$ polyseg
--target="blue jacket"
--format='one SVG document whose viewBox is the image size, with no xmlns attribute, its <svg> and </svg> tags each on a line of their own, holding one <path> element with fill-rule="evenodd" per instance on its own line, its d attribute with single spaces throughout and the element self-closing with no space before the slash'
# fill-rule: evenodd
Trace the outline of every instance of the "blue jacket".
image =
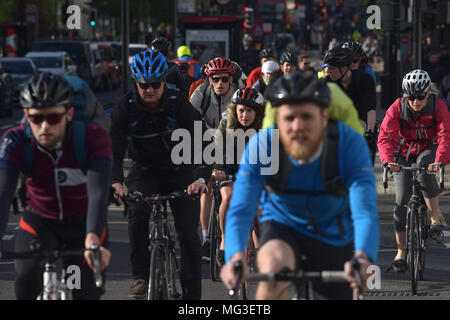
<svg viewBox="0 0 450 320">
<path fill-rule="evenodd" d="M 379 244 L 379 223 L 377 209 L 377 192 L 374 172 L 367 143 L 361 135 L 343 123 L 339 123 L 339 137 L 338 166 L 342 182 L 348 186 L 349 197 L 341 198 L 326 194 L 320 196 L 283 194 L 273 194 L 265 191 L 265 183 L 271 174 L 276 173 L 278 161 L 272 161 L 271 157 L 272 149 L 277 148 L 276 139 L 271 140 L 272 127 L 260 131 L 251 138 L 242 157 L 233 190 L 233 194 L 227 215 L 225 231 L 225 257 L 227 262 L 236 252 L 243 252 L 253 220 L 256 215 L 258 203 L 263 210 L 260 220 L 261 222 L 273 220 L 286 225 L 307 236 L 335 246 L 345 246 L 354 241 L 355 250 L 362 250 L 375 262 Z M 300 165 L 294 159 L 290 158 L 293 167 L 288 180 L 287 188 L 314 191 L 324 191 L 325 189 L 320 177 L 320 156 L 309 164 Z M 309 206 L 313 219 L 323 236 L 316 233 L 308 218 L 305 209 Z M 338 217 L 344 212 L 342 219 L 345 233 L 341 234 L 338 223 Z"/>
</svg>

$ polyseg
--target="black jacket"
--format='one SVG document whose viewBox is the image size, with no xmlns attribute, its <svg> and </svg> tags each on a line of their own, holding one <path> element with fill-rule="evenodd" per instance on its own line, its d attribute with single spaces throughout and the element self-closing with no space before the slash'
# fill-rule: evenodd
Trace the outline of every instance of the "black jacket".
<svg viewBox="0 0 450 320">
<path fill-rule="evenodd" d="M 128 154 L 133 161 L 154 170 L 171 172 L 176 170 L 183 169 L 191 171 L 195 180 L 201 177 L 207 181 L 209 179 L 212 167 L 203 164 L 203 157 L 200 164 L 195 164 L 194 160 L 196 140 L 194 136 L 194 125 L 195 121 L 201 121 L 202 135 L 206 129 L 206 127 L 198 111 L 194 109 L 188 100 L 181 92 L 177 92 L 176 103 L 176 121 L 179 129 L 187 129 L 191 138 L 191 159 L 190 164 L 174 164 L 171 157 L 171 152 L 174 146 L 184 141 L 181 137 L 179 141 L 171 141 L 171 133 L 167 132 L 168 116 L 167 108 L 168 102 L 168 91 L 166 87 L 162 97 L 161 106 L 155 111 L 149 111 L 144 109 L 138 95 L 136 99 L 137 108 L 135 129 L 132 135 L 130 131 L 130 126 L 128 100 L 128 95 L 123 96 L 118 102 L 111 115 L 112 120 L 111 135 L 113 150 L 112 184 L 118 182 L 122 183 L 124 179 L 123 168 L 123 160 L 125 153 L 128 147 Z M 196 139 L 203 142 L 200 147 L 202 151 L 209 143 Z"/>
</svg>

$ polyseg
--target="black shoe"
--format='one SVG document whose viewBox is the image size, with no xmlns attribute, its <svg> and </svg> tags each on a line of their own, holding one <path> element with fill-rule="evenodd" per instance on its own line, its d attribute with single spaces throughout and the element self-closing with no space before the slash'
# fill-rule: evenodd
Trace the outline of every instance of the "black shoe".
<svg viewBox="0 0 450 320">
<path fill-rule="evenodd" d="M 405 273 L 407 269 L 406 259 L 397 259 L 399 260 L 394 260 L 390 266 L 387 270 L 387 272 L 391 270 L 392 269 L 395 271 L 393 272 L 401 273 Z"/>
<path fill-rule="evenodd" d="M 216 262 L 219 267 L 221 267 L 225 264 L 224 251 L 225 250 L 218 250 L 218 253 L 216 257 Z"/>
<path fill-rule="evenodd" d="M 202 262 L 205 263 L 209 263 L 210 261 L 210 243 L 209 241 L 205 241 L 205 242 L 202 246 Z"/>
</svg>

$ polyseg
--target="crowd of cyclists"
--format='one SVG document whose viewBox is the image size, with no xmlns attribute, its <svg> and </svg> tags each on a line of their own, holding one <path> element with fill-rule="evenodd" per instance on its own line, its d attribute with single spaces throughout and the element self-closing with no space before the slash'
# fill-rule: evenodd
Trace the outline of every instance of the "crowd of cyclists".
<svg viewBox="0 0 450 320">
<path fill-rule="evenodd" d="M 364 282 L 368 275 L 365 270 L 377 259 L 380 237 L 374 164 L 377 148 L 381 160 L 395 173 L 400 165 L 422 162 L 432 171 L 448 162 L 450 135 L 448 108 L 450 103 L 450 75 L 442 80 L 440 92 L 433 92 L 429 75 L 424 70 L 414 70 L 405 75 L 402 83 L 403 95 L 390 106 L 379 129 L 376 123 L 376 79 L 359 42 L 346 42 L 326 52 L 319 70 L 313 70 L 309 54 L 285 50 L 279 58 L 271 47 L 259 52 L 260 64 L 247 77 L 237 62 L 218 56 L 202 66 L 192 58 L 188 46 L 179 47 L 175 61 L 168 61 L 169 43 L 164 37 L 153 40 L 151 48 L 135 55 L 130 66 L 132 89 L 119 99 L 111 114 L 110 132 L 95 124 L 74 122 L 73 91 L 63 77 L 45 73 L 34 76 L 22 89 L 20 99 L 26 122 L 7 131 L 0 142 L 0 240 L 5 234 L 10 207 L 19 179 L 25 180 L 27 202 L 21 219 L 15 249 L 24 251 L 32 239 L 38 239 L 48 249 L 101 246 L 103 273 L 108 266 L 112 252 L 108 250 L 107 208 L 109 186 L 113 188 L 115 197 L 119 202 L 128 189 L 146 194 L 167 193 L 187 189 L 188 194 L 201 194 L 200 200 L 178 199 L 170 202 L 180 249 L 180 264 L 183 299 L 192 300 L 202 299 L 201 263 L 217 263 L 222 269 L 221 278 L 227 289 L 245 281 L 250 269 L 244 254 L 249 234 L 256 226 L 257 268 L 260 272 L 277 272 L 286 267 L 292 270 L 345 270 L 351 284 L 319 284 L 314 290 L 327 299 L 350 299 L 356 286 L 355 271 Z M 141 299 L 147 296 L 150 264 L 149 239 L 149 215 L 143 203 L 133 203 L 127 209 L 131 269 L 133 281 L 128 292 L 129 297 Z M 223 161 L 213 164 L 194 161 L 195 151 L 186 156 L 191 160 L 177 165 L 172 159 L 172 151 L 176 143 L 170 138 L 175 130 L 182 129 L 194 136 L 196 123 L 201 123 L 202 133 L 214 128 L 216 150 L 223 149 Z M 395 271 L 405 272 L 405 204 L 410 195 L 410 176 L 404 173 L 394 175 L 396 192 L 394 215 L 395 234 L 398 250 L 393 265 Z M 39 260 L 16 261 L 16 295 L 18 299 L 34 299 L 42 287 Z M 222 239 L 216 261 L 209 261 L 209 225 L 212 199 L 211 180 L 227 180 L 231 174 L 236 180 L 223 185 L 220 191 L 222 202 L 219 210 Z M 423 174 L 421 178 L 433 228 L 440 231 L 439 190 L 433 175 Z M 99 299 L 101 295 L 87 269 L 93 265 L 87 252 L 82 289 L 73 297 L 81 299 Z M 287 283 L 259 283 L 256 294 L 257 299 L 285 299 Z M 263 149 L 279 164 L 279 170 L 273 175 L 261 174 L 267 165 L 260 156 Z M 237 153 L 236 130 L 253 133 L 246 136 L 244 152 Z M 242 261 L 244 274 L 238 278 L 233 268 L 235 261 Z M 83 138 L 84 162 L 79 162 L 79 135 Z M 208 140 L 198 147 L 192 138 L 192 151 L 207 149 Z M 125 177 L 124 159 L 131 159 L 131 168 Z M 226 142 L 228 135 L 235 141 L 230 147 Z M 360 268 L 353 271 L 354 260 Z"/>
</svg>

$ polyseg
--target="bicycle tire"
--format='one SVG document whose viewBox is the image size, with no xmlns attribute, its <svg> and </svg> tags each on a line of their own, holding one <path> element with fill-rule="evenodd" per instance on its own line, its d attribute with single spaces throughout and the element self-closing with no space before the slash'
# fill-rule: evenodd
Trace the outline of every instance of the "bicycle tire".
<svg viewBox="0 0 450 320">
<path fill-rule="evenodd" d="M 167 258 L 168 263 L 166 271 L 168 282 L 168 300 L 182 300 L 182 294 L 181 279 L 180 272 L 176 258 L 175 251 L 171 249 L 167 249 L 168 259 Z"/>
<path fill-rule="evenodd" d="M 416 211 L 414 207 L 409 207 L 407 216 L 408 226 L 408 252 L 409 268 L 411 284 L 411 290 L 413 295 L 417 295 L 418 277 L 418 251 L 419 247 L 418 242 L 418 234 L 417 236 L 418 227 Z"/>
<path fill-rule="evenodd" d="M 423 206 L 420 211 L 420 215 L 419 219 L 420 223 L 419 227 L 420 241 L 420 257 L 419 261 L 420 265 L 419 276 L 419 280 L 424 281 L 425 265 L 426 243 L 428 237 L 430 221 L 429 220 L 426 207 L 424 206 Z"/>
<path fill-rule="evenodd" d="M 210 233 L 210 275 L 212 281 L 220 281 L 219 276 L 219 268 L 217 264 L 216 260 L 221 239 L 219 221 L 219 215 L 217 203 L 215 197 L 213 197 L 211 209 L 211 213 L 210 217 L 211 221 L 209 233 Z"/>
<path fill-rule="evenodd" d="M 153 247 L 151 252 L 149 284 L 147 299 L 150 300 L 169 300 L 168 294 L 167 281 L 165 273 L 166 267 L 166 256 L 164 253 L 164 248 L 158 245 Z"/>
</svg>

